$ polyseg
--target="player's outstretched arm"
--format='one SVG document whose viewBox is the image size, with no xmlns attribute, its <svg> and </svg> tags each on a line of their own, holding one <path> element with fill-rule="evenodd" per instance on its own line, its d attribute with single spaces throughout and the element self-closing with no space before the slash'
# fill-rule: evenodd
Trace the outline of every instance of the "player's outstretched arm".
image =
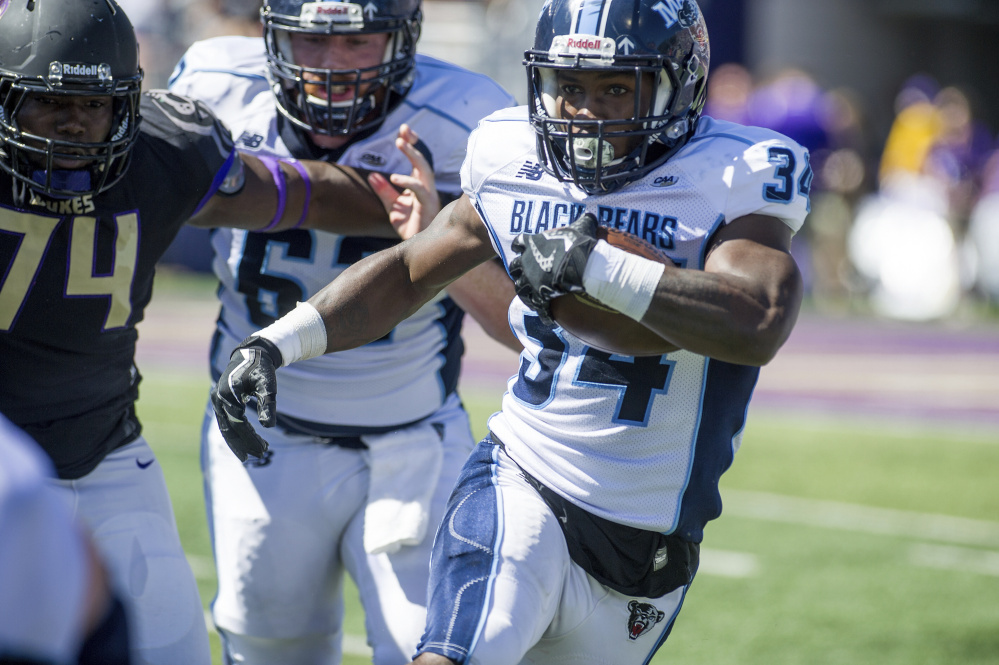
<svg viewBox="0 0 999 665">
<path fill-rule="evenodd" d="M 262 231 L 279 231 L 294 228 L 313 228 L 342 234 L 392 238 L 397 237 L 384 206 L 367 181 L 366 174 L 351 168 L 319 161 L 283 159 L 238 152 L 237 157 L 243 168 L 231 170 L 226 184 L 189 221 L 190 225 L 204 227 L 231 227 Z"/>
<path fill-rule="evenodd" d="M 250 336 L 235 349 L 212 394 L 212 402 L 221 432 L 233 452 L 243 461 L 247 455 L 261 456 L 268 446 L 246 420 L 245 405 L 251 397 L 257 398 L 260 421 L 263 426 L 273 426 L 276 397 L 276 370 L 281 366 L 327 353 L 357 347 L 381 337 L 460 276 L 495 255 L 484 225 L 467 199 L 463 197 L 444 209 L 427 229 L 399 245 L 376 253 L 351 266 L 317 294 L 266 328 Z"/>
<path fill-rule="evenodd" d="M 495 255 L 485 226 L 465 195 L 443 209 L 428 228 L 395 247 L 376 253 L 353 265 L 308 301 L 321 315 L 327 331 L 327 353 L 356 347 L 381 337 L 461 276 Z"/>
<path fill-rule="evenodd" d="M 434 172 L 423 154 L 415 147 L 419 137 L 410 127 L 402 125 L 395 143 L 412 164 L 411 174 L 383 174 L 319 161 L 286 159 L 240 153 L 224 185 L 189 222 L 196 227 L 232 227 L 263 231 L 279 231 L 291 228 L 312 228 L 347 235 L 406 239 L 429 225 L 440 209 L 440 199 L 435 187 Z"/>
<path fill-rule="evenodd" d="M 279 231 L 294 228 L 309 228 L 329 231 L 341 234 L 391 238 L 397 237 L 383 203 L 367 181 L 366 174 L 351 168 L 319 161 L 283 159 L 238 152 L 237 161 L 225 183 L 187 223 L 201 227 L 229 227 L 263 231 Z"/>
</svg>

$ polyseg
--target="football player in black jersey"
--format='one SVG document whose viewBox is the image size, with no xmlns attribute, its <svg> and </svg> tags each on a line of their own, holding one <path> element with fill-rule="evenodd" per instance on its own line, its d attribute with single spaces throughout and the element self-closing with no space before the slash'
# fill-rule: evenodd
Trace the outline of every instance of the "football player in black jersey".
<svg viewBox="0 0 999 665">
<path fill-rule="evenodd" d="M 129 19 L 113 0 L 0 0 L 0 376 L 0 411 L 40 443 L 55 464 L 61 492 L 93 534 L 119 591 L 130 601 L 135 663 L 197 665 L 210 662 L 208 639 L 198 590 L 180 544 L 164 479 L 134 413 L 140 375 L 134 363 L 136 327 L 151 296 L 155 265 L 184 223 L 269 231 L 300 227 L 391 237 L 396 235 L 382 202 L 358 172 L 326 163 L 256 158 L 238 153 L 227 130 L 200 103 L 161 90 L 142 94 L 137 42 Z M 418 152 L 402 150 L 418 161 Z"/>
</svg>

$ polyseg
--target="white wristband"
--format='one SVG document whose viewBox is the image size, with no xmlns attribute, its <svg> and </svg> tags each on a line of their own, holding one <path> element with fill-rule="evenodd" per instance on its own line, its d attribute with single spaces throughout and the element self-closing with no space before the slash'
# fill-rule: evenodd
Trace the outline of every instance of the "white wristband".
<svg viewBox="0 0 999 665">
<path fill-rule="evenodd" d="M 648 310 L 661 277 L 665 270 L 665 265 L 628 252 L 601 240 L 595 246 L 588 259 L 582 281 L 586 293 L 597 300 L 639 322 Z"/>
<path fill-rule="evenodd" d="M 321 316 L 314 306 L 307 302 L 299 302 L 296 308 L 270 325 L 256 333 L 257 336 L 272 341 L 282 354 L 282 366 L 286 366 L 294 362 L 319 356 L 325 354 L 327 343 L 326 327 Z"/>
</svg>

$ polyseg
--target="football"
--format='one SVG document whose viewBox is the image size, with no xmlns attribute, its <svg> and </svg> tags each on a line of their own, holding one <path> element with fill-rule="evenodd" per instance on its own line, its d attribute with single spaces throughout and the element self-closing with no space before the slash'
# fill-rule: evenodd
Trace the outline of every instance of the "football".
<svg viewBox="0 0 999 665">
<path fill-rule="evenodd" d="M 551 313 L 554 320 L 564 329 L 596 349 L 611 353 L 630 356 L 659 355 L 673 351 L 678 348 L 635 320 L 599 302 L 585 294 L 569 294 L 552 299 L 551 304 Z M 672 260 L 653 245 L 634 235 L 612 228 L 598 227 L 597 238 L 607 241 L 611 245 L 654 261 L 666 263 Z"/>
</svg>

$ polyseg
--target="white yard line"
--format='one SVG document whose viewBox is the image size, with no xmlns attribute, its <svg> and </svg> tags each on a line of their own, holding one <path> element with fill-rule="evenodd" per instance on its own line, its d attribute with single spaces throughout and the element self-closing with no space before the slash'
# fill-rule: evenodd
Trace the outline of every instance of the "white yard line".
<svg viewBox="0 0 999 665">
<path fill-rule="evenodd" d="M 733 578 L 745 578 L 754 576 L 759 573 L 760 566 L 756 555 L 743 552 L 702 548 L 700 552 L 698 575 L 705 574 Z"/>
<path fill-rule="evenodd" d="M 999 549 L 999 522 L 955 517 L 936 514 L 880 508 L 836 502 L 785 496 L 761 492 L 737 490 L 722 490 L 724 505 L 724 515 L 766 520 L 800 525 L 941 542 L 951 544 L 995 548 Z"/>
<path fill-rule="evenodd" d="M 913 546 L 909 552 L 909 561 L 914 565 L 922 567 L 970 572 L 990 576 L 999 577 L 999 552 L 942 545 L 920 544 Z"/>
</svg>

